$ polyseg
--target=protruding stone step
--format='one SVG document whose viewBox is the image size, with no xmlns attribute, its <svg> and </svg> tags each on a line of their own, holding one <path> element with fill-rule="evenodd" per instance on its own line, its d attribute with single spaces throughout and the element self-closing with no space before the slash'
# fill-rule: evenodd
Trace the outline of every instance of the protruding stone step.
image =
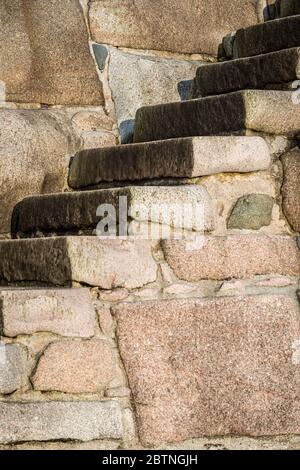
<svg viewBox="0 0 300 470">
<path fill-rule="evenodd" d="M 14 402 L 4 403 L 0 403 L 0 443 L 8 443 L 34 441 L 44 441 L 67 440 L 88 441 L 96 439 L 104 439 L 108 438 L 119 439 L 123 438 L 122 412 L 119 404 L 111 401 L 103 402 L 96 401 L 88 402 L 67 402 L 51 401 L 53 402 L 20 403 Z"/>
<path fill-rule="evenodd" d="M 117 324 L 118 342 L 135 401 L 139 434 L 143 444 L 158 445 L 162 442 L 177 442 L 198 437 L 233 435 L 269 436 L 300 434 L 300 421 L 299 408 L 300 404 L 299 325 L 299 304 L 295 296 L 273 295 L 250 296 L 203 299 L 187 299 L 121 304 L 114 308 Z"/>
<path fill-rule="evenodd" d="M 244 235 L 233 235 L 222 237 L 216 237 L 208 236 L 203 238 L 203 242 L 200 247 L 192 249 L 186 241 L 170 240 L 163 240 L 162 245 L 166 260 L 179 279 L 191 282 L 195 282 L 205 279 L 223 280 L 230 278 L 250 278 L 256 275 L 280 274 L 290 276 L 300 276 L 300 252 L 295 238 L 287 236 L 279 236 L 243 234 Z"/>
<path fill-rule="evenodd" d="M 16 337 L 20 335 L 30 335 L 40 332 L 47 332 L 63 336 L 87 338 L 94 336 L 95 324 L 95 311 L 93 307 L 89 289 L 0 289 L 0 316 L 1 334 L 7 337 Z"/>
<path fill-rule="evenodd" d="M 197 98 L 211 95 L 215 95 L 248 89 L 262 89 L 271 84 L 286 84 L 300 78 L 300 48 L 294 48 L 253 57 L 214 64 L 205 65 L 198 68 L 193 88 L 193 98 Z"/>
<path fill-rule="evenodd" d="M 258 24 L 247 28 L 238 30 L 236 33 L 233 46 L 233 58 L 239 58 L 248 57 L 300 46 L 300 15 L 288 17 Z"/>
<path fill-rule="evenodd" d="M 103 240 L 97 237 L 85 237 L 65 237 L 22 240 L 9 240 L 0 242 L 0 281 L 2 285 L 26 283 L 31 284 L 41 284 L 63 286 L 70 286 L 74 282 L 109 289 L 120 287 L 136 288 L 155 281 L 157 276 L 157 266 L 152 256 L 150 242 L 142 240 Z"/>
<path fill-rule="evenodd" d="M 249 172 L 267 169 L 270 164 L 270 156 L 267 144 L 261 137 L 200 137 L 180 139 L 176 139 L 138 144 L 126 145 L 81 151 L 71 161 L 69 176 L 69 185 L 74 189 L 78 189 L 96 186 L 104 182 L 117 182 L 150 180 L 162 178 L 192 178 L 226 172 Z"/>
<path fill-rule="evenodd" d="M 228 94 L 188 101 L 140 108 L 136 114 L 135 142 L 142 142 L 192 136 L 200 136 L 237 134 L 244 135 L 249 131 L 255 131 L 268 134 L 295 136 L 300 132 L 300 106 L 295 106 L 292 92 L 285 91 L 247 90 Z"/>
<path fill-rule="evenodd" d="M 201 205 L 203 209 L 203 220 L 198 229 L 208 231 L 214 229 L 212 202 L 207 192 L 204 188 L 194 185 L 172 187 L 132 187 L 117 189 L 109 189 L 79 192 L 71 192 L 27 198 L 22 201 L 15 207 L 12 219 L 12 235 L 20 238 L 53 234 L 103 234 L 97 226 L 108 210 L 116 216 L 116 223 L 119 227 L 117 234 L 123 236 L 127 236 L 130 225 L 130 221 L 159 223 L 163 225 L 169 225 L 176 228 L 182 228 L 182 218 L 177 216 L 181 209 L 183 217 L 187 204 L 192 211 Z M 194 219 L 192 229 L 197 230 L 197 221 Z"/>
</svg>

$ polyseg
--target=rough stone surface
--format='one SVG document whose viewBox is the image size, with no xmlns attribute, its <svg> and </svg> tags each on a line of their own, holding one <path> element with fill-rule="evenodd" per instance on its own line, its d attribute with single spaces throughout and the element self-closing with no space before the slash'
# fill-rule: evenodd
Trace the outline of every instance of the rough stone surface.
<svg viewBox="0 0 300 470">
<path fill-rule="evenodd" d="M 199 67 L 194 81 L 192 98 L 197 98 L 204 96 L 215 95 L 248 89 L 264 89 L 270 84 L 283 84 L 294 81 L 300 78 L 300 48 L 293 48 L 285 50 L 242 59 L 215 64 L 211 64 Z"/>
<path fill-rule="evenodd" d="M 81 192 L 68 192 L 61 194 L 32 197 L 26 198 L 15 207 L 12 219 L 12 235 L 17 236 L 33 236 L 44 233 L 79 233 L 89 233 L 96 228 L 101 219 L 97 210 L 100 205 L 111 204 L 115 210 L 118 223 L 127 218 L 142 222 L 155 222 L 181 228 L 182 224 L 182 217 L 177 217 L 179 211 L 187 210 L 185 205 L 190 204 L 195 210 L 199 204 L 204 208 L 204 219 L 200 229 L 213 230 L 212 208 L 209 195 L 203 188 L 195 185 L 174 187 L 133 187 L 121 189 L 109 189 Z M 167 214 L 167 205 L 176 207 L 176 214 Z M 120 197 L 126 198 L 127 208 L 123 209 Z M 163 207 L 160 211 L 151 210 L 155 205 Z M 193 220 L 193 228 L 197 229 L 195 220 Z M 58 206 L 60 210 L 56 211 Z"/>
<path fill-rule="evenodd" d="M 272 212 L 274 204 L 274 200 L 270 196 L 259 194 L 250 194 L 239 199 L 234 206 L 230 215 L 227 225 L 229 229 L 238 229 L 259 230 L 261 227 L 270 225 L 272 220 Z"/>
<path fill-rule="evenodd" d="M 11 337 L 15 337 L 19 335 L 30 335 L 39 332 L 48 332 L 65 336 L 90 337 L 94 335 L 95 321 L 95 312 L 93 307 L 88 289 L 73 290 L 71 289 L 57 289 L 37 290 L 32 289 L 28 290 L 0 290 L 0 318 L 4 336 Z"/>
<path fill-rule="evenodd" d="M 152 256 L 150 242 L 141 240 L 132 241 L 114 240 L 102 240 L 97 237 L 60 237 L 43 239 L 4 241 L 0 242 L 0 280 L 2 284 L 23 282 L 38 282 L 50 285 L 69 286 L 73 282 L 77 282 L 106 289 L 118 287 L 137 288 L 156 280 L 157 272 L 157 266 Z"/>
<path fill-rule="evenodd" d="M 0 8 L 0 79 L 6 83 L 6 101 L 31 103 L 89 105 L 96 105 L 103 104 L 102 86 L 99 80 L 93 60 L 89 50 L 88 39 L 88 34 L 79 0 L 38 0 L 38 5 L 36 0 L 2 0 Z"/>
<path fill-rule="evenodd" d="M 283 17 L 291 16 L 300 14 L 300 4 L 299 0 L 281 0 L 280 3 L 280 16 Z"/>
<path fill-rule="evenodd" d="M 296 232 L 300 232 L 300 162 L 300 151 L 296 149 L 282 156 L 282 160 L 284 172 L 284 180 L 282 188 L 283 202 L 283 210 L 289 222 L 292 227 Z"/>
<path fill-rule="evenodd" d="M 233 235 L 226 237 L 205 237 L 202 248 L 192 250 L 188 242 L 180 241 L 163 241 L 162 246 L 168 263 L 180 279 L 193 282 L 205 279 L 221 280 L 231 278 L 249 278 L 255 275 L 279 274 L 290 276 L 300 276 L 300 254 L 295 239 L 291 237 L 259 235 Z"/>
<path fill-rule="evenodd" d="M 36 370 L 32 378 L 32 382 L 35 390 L 44 391 L 59 391 L 67 393 L 95 393 L 100 391 L 107 387 L 114 377 L 116 368 L 114 356 L 111 346 L 106 341 L 93 339 L 88 341 L 76 340 L 68 340 L 51 343 L 46 349 L 40 359 Z"/>
<path fill-rule="evenodd" d="M 89 441 L 95 439 L 105 439 L 107 438 L 118 439 L 122 438 L 123 432 L 122 419 L 120 407 L 118 403 L 110 401 L 104 402 L 64 402 L 54 401 L 45 403 L 0 403 L 0 414 L 2 418 L 0 422 L 0 442 L 4 444 L 17 442 L 34 441 L 67 440 Z"/>
<path fill-rule="evenodd" d="M 234 54 L 234 58 L 239 58 L 252 56 L 299 46 L 300 42 L 300 16 L 295 16 L 293 17 L 285 18 L 258 24 L 247 28 L 238 30 L 236 34 L 233 48 Z"/>
<path fill-rule="evenodd" d="M 69 183 L 72 188 L 77 189 L 96 185 L 103 182 L 126 181 L 132 181 L 165 178 L 191 178 L 226 172 L 249 172 L 267 169 L 270 165 L 271 161 L 268 147 L 263 139 L 258 137 L 232 137 L 206 137 L 179 139 L 173 139 L 142 144 L 125 145 L 104 149 L 97 149 L 81 151 L 72 159 L 69 174 Z"/>
<path fill-rule="evenodd" d="M 270 134 L 295 136 L 300 133 L 300 106 L 295 106 L 292 97 L 292 92 L 282 91 L 248 90 L 213 97 L 209 97 L 196 100 L 140 108 L 136 115 L 135 142 L 142 142 L 182 137 L 212 135 L 244 134 L 248 131 L 255 131 Z"/>
<path fill-rule="evenodd" d="M 183 3 L 177 0 L 166 0 L 162 2 L 158 0 L 137 0 L 132 4 L 131 0 L 124 0 L 120 2 L 116 0 L 92 0 L 90 7 L 89 16 L 92 35 L 95 42 L 127 47 L 135 49 L 148 49 L 188 53 L 202 53 L 216 55 L 220 38 L 232 30 L 256 23 L 258 19 L 256 7 L 256 0 L 247 0 L 242 3 L 238 0 L 233 0 L 229 3 L 221 1 L 211 0 L 204 2 L 200 0 L 187 0 Z"/>
<path fill-rule="evenodd" d="M 143 443 L 157 445 L 163 442 L 178 442 L 185 439 L 200 437 L 235 435 L 264 436 L 298 434 L 300 429 L 299 407 L 300 363 L 295 347 L 299 342 L 300 329 L 299 318 L 299 304 L 295 298 L 268 295 L 198 300 L 157 301 L 121 305 L 115 309 L 118 325 L 118 340 L 135 402 L 139 434 Z"/>
<path fill-rule="evenodd" d="M 175 101 L 188 98 L 190 88 L 200 62 L 167 59 L 127 53 L 111 47 L 108 48 L 109 54 L 109 83 L 115 105 L 116 115 L 123 144 L 129 142 L 132 137 L 128 132 L 124 132 L 127 123 L 134 119 L 137 109 L 144 106 Z"/>
<path fill-rule="evenodd" d="M 21 387 L 24 373 L 24 367 L 23 354 L 20 346 L 16 344 L 6 344 L 0 343 L 0 394 L 8 394 L 12 393 Z"/>
<path fill-rule="evenodd" d="M 80 141 L 67 116 L 62 111 L 32 110 L 12 110 L 0 109 L 0 133 L 1 137 L 0 154 L 0 233 L 9 233 L 11 213 L 15 204 L 27 195 L 62 191 L 68 167 L 69 158 L 80 149 Z"/>
</svg>

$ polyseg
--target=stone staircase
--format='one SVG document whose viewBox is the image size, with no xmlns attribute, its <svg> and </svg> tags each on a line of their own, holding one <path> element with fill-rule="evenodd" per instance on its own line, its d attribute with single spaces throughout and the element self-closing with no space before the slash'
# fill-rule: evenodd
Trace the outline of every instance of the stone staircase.
<svg viewBox="0 0 300 470">
<path fill-rule="evenodd" d="M 300 229 L 300 152 L 297 146 L 300 129 L 300 104 L 295 104 L 293 91 L 282 91 L 299 78 L 300 16 L 290 16 L 238 31 L 232 38 L 232 60 L 199 67 L 195 80 L 192 100 L 142 108 L 136 114 L 134 144 L 78 152 L 71 161 L 69 172 L 69 192 L 29 197 L 18 203 L 13 212 L 11 230 L 12 240 L 0 241 L 0 320 L 2 335 L 0 354 L 0 442 L 3 448 L 162 448 L 206 448 L 217 444 L 227 448 L 300 448 L 300 309 L 298 295 L 300 276 L 300 252 L 297 240 Z M 178 239 L 182 219 L 175 216 L 181 207 L 203 208 L 201 231 L 193 219 L 186 238 Z M 116 230 L 104 237 L 97 236 L 98 224 L 109 204 L 115 209 Z M 172 215 L 151 210 L 153 206 L 173 207 Z M 163 236 L 167 228 L 173 237 Z"/>
</svg>

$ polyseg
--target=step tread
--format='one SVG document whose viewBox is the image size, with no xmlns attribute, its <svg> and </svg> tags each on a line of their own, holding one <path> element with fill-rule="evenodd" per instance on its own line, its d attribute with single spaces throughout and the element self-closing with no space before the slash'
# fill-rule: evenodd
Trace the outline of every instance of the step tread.
<svg viewBox="0 0 300 470">
<path fill-rule="evenodd" d="M 204 230 L 213 230 L 212 202 L 208 194 L 201 186 L 191 185 L 173 187 L 155 186 L 144 186 L 76 192 L 71 192 L 29 197 L 18 203 L 14 210 L 12 218 L 12 234 L 14 238 L 21 237 L 35 236 L 49 233 L 61 234 L 67 232 L 71 234 L 94 234 L 100 219 L 105 215 L 97 211 L 99 206 L 110 205 L 118 223 L 122 220 L 134 220 L 140 222 L 154 222 L 178 227 L 180 220 L 176 221 L 176 216 L 169 220 L 169 214 L 164 211 L 164 206 L 177 207 L 184 207 L 188 204 L 194 207 L 200 203 L 204 209 Z M 151 210 L 155 206 L 161 206 L 162 210 L 158 213 Z"/>
<path fill-rule="evenodd" d="M 137 112 L 134 138 L 135 142 L 143 142 L 192 136 L 227 135 L 233 134 L 244 135 L 249 131 L 254 131 L 269 134 L 295 136 L 300 132 L 300 106 L 295 106 L 293 99 L 293 93 L 288 91 L 246 90 L 227 94 L 181 102 L 171 103 L 140 108 Z"/>
<path fill-rule="evenodd" d="M 215 136 L 211 137 L 201 137 L 176 139 L 138 144 L 125 145 L 80 151 L 71 161 L 69 175 L 69 185 L 74 189 L 85 188 L 95 186 L 105 182 L 147 181 L 162 178 L 193 178 L 227 172 L 249 172 L 262 170 L 268 168 L 270 163 L 270 157 L 268 148 L 264 140 L 258 137 L 237 137 L 233 136 L 227 137 Z"/>
<path fill-rule="evenodd" d="M 157 274 L 157 266 L 152 256 L 151 243 L 143 240 L 104 240 L 97 237 L 81 236 L 83 237 L 63 237 L 17 240 L 6 240 L 0 242 L 0 284 L 5 285 L 17 285 L 25 283 L 29 285 L 62 286 L 70 287 L 74 282 L 86 285 L 109 289 L 120 287 L 137 288 L 156 280 Z"/>
<path fill-rule="evenodd" d="M 272 84 L 284 84 L 295 81 L 300 78 L 300 48 L 293 48 L 272 53 L 214 64 L 205 65 L 198 68 L 194 82 L 193 91 L 193 98 L 197 98 L 203 96 L 215 95 L 248 89 L 263 89 Z"/>
<path fill-rule="evenodd" d="M 267 53 L 289 48 L 300 46 L 300 15 L 295 15 L 270 21 L 241 29 L 236 32 L 233 49 L 234 58 L 240 58 L 253 56 Z"/>
</svg>

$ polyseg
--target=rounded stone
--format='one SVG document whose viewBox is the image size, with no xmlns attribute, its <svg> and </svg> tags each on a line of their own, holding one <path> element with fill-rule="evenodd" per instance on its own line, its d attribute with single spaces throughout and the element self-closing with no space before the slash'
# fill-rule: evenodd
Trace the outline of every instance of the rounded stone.
<svg viewBox="0 0 300 470">
<path fill-rule="evenodd" d="M 236 202 L 232 210 L 227 223 L 227 227 L 230 229 L 238 229 L 259 230 L 261 227 L 270 225 L 272 220 L 272 212 L 274 204 L 274 199 L 267 195 L 257 194 L 251 194 L 242 197 Z"/>
</svg>

